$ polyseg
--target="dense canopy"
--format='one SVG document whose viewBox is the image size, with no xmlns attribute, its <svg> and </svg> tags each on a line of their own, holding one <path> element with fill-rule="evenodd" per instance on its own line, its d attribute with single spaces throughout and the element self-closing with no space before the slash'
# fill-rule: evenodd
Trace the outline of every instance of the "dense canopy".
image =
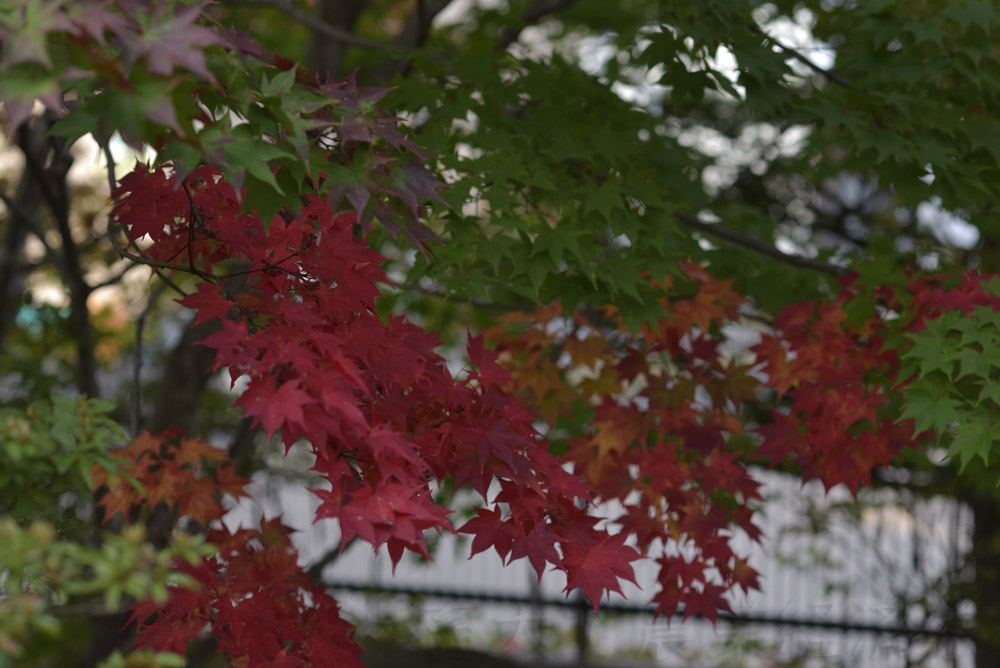
<svg viewBox="0 0 1000 668">
<path fill-rule="evenodd" d="M 733 536 L 762 539 L 753 518 L 763 502 L 752 467 L 772 467 L 828 487 L 878 484 L 887 466 L 928 493 L 956 495 L 976 511 L 975 595 L 981 667 L 1000 660 L 988 629 L 1000 622 L 996 504 L 1000 308 L 995 97 L 1000 93 L 1000 7 L 974 0 L 837 2 L 527 0 L 504 2 L 429 0 L 257 1 L 1 0 L 0 89 L 8 153 L 24 161 L 1 177 L 0 321 L 3 445 L 0 451 L 0 563 L 11 564 L 0 593 L 0 665 L 181 665 L 217 653 L 236 666 L 359 665 L 361 651 L 314 569 L 304 569 L 280 520 L 232 530 L 218 521 L 254 473 L 267 473 L 269 442 L 312 453 L 320 520 L 336 519 L 342 543 L 361 539 L 397 561 L 407 551 L 428 557 L 427 531 L 467 534 L 473 553 L 494 549 L 506 561 L 527 558 L 538 574 L 558 570 L 595 605 L 633 578 L 632 563 L 645 556 L 658 564 L 658 589 L 646 593 L 660 614 L 715 618 L 731 591 L 761 586 Z M 46 637 L 79 633 L 91 649 L 72 657 Z M 73 176 L 89 144 L 102 162 L 96 178 Z M 458 489 L 477 493 L 477 508 L 460 507 Z"/>
</svg>

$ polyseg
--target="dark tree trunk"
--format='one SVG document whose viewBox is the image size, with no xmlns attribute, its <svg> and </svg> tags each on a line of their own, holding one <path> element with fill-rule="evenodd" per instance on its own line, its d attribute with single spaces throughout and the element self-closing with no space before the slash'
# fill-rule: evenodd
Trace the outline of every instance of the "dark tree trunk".
<svg viewBox="0 0 1000 668">
<path fill-rule="evenodd" d="M 333 39 L 313 30 L 306 52 L 306 67 L 321 74 L 328 74 L 335 80 L 343 78 L 344 58 L 348 47 L 341 41 Z M 351 31 L 367 4 L 367 0 L 321 0 L 317 3 L 316 12 L 317 18 L 334 27 L 347 31 Z"/>
<path fill-rule="evenodd" d="M 996 496 L 979 494 L 969 500 L 974 514 L 973 557 L 975 576 L 973 595 L 977 610 L 976 617 L 976 668 L 1000 668 L 1000 508 Z"/>
</svg>

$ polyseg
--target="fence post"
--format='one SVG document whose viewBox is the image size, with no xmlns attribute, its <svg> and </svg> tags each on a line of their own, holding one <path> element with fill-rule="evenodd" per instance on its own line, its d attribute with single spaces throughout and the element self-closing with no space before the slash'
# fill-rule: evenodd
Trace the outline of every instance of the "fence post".
<svg viewBox="0 0 1000 668">
<path fill-rule="evenodd" d="M 540 584 L 533 572 L 529 572 L 531 629 L 531 647 L 535 666 L 542 666 L 544 657 L 544 603 Z"/>
<path fill-rule="evenodd" d="M 591 613 L 590 606 L 587 600 L 579 590 L 576 596 L 577 609 L 576 614 L 575 638 L 577 654 L 577 666 L 583 666 L 587 665 L 589 644 L 589 621 Z"/>
</svg>

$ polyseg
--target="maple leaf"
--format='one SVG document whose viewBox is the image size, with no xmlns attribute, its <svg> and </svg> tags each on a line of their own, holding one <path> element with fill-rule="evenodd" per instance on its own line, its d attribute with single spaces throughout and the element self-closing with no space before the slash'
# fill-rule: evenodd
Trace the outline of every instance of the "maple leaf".
<svg viewBox="0 0 1000 668">
<path fill-rule="evenodd" d="M 555 565 L 560 564 L 560 556 L 555 547 L 559 538 L 549 530 L 536 528 L 523 537 L 519 537 L 514 543 L 510 555 L 510 562 L 527 557 L 535 571 L 540 584 L 546 562 Z"/>
<path fill-rule="evenodd" d="M 251 482 L 235 473 L 236 467 L 232 464 L 229 464 L 217 467 L 214 473 L 214 480 L 217 488 L 221 493 L 226 494 L 234 498 L 249 498 L 250 494 L 244 489 Z"/>
<path fill-rule="evenodd" d="M 716 280 L 706 269 L 702 264 L 688 260 L 679 260 L 678 265 L 683 272 L 691 278 L 703 283 L 708 283 Z"/>
<path fill-rule="evenodd" d="M 418 454 L 411 443 L 397 433 L 388 424 L 380 424 L 370 430 L 368 436 L 368 441 L 376 458 L 387 475 L 391 473 L 397 477 L 400 481 L 404 481 L 416 475 L 420 475 L 428 466 Z M 410 474 L 406 475 L 408 471 L 391 464 L 392 460 L 398 460 L 409 465 Z"/>
<path fill-rule="evenodd" d="M 218 37 L 225 42 L 227 47 L 239 53 L 245 64 L 248 56 L 261 60 L 265 60 L 267 56 L 265 49 L 251 38 L 249 31 L 239 32 L 232 28 L 223 29 L 218 32 Z"/>
<path fill-rule="evenodd" d="M 474 446 L 481 467 L 485 467 L 491 457 L 495 457 L 509 466 L 513 467 L 514 463 L 515 452 L 525 446 L 526 438 L 512 429 L 510 423 L 505 420 L 493 420 L 485 427 L 470 428 L 462 427 L 455 430 L 455 441 L 461 445 L 470 444 Z"/>
<path fill-rule="evenodd" d="M 175 217 L 179 212 L 186 211 L 187 203 L 184 193 L 178 188 L 173 180 L 166 177 L 161 170 L 151 170 L 145 165 L 140 164 L 131 172 L 120 179 L 119 186 L 112 195 L 115 201 L 112 214 L 119 222 L 129 226 L 129 241 L 135 241 L 147 235 L 155 242 L 163 238 L 166 234 L 165 230 L 175 224 Z"/>
<path fill-rule="evenodd" d="M 457 532 L 474 535 L 469 559 L 490 548 L 494 548 L 505 564 L 518 535 L 512 522 L 503 520 L 502 514 L 498 508 L 490 510 L 482 508 L 474 508 L 478 516 L 467 521 Z"/>
<path fill-rule="evenodd" d="M 497 363 L 498 353 L 486 349 L 484 345 L 484 337 L 480 335 L 474 337 L 470 336 L 468 342 L 467 349 L 470 360 L 476 367 L 478 377 L 486 384 L 495 384 L 501 387 L 506 386 L 511 380 L 509 375 L 505 369 Z"/>
<path fill-rule="evenodd" d="M 262 516 L 260 522 L 259 536 L 261 541 L 265 546 L 290 548 L 292 547 L 291 536 L 296 531 L 283 523 L 280 517 L 273 517 L 269 519 Z"/>
<path fill-rule="evenodd" d="M 747 594 L 752 590 L 760 590 L 759 574 L 756 569 L 750 566 L 748 560 L 741 558 L 736 558 L 732 569 L 733 579 L 742 589 Z"/>
<path fill-rule="evenodd" d="M 686 588 L 697 582 L 705 583 L 705 564 L 697 559 L 689 560 L 682 556 L 665 555 L 657 559 L 660 569 L 658 579 L 660 583 L 676 582 L 681 589 Z"/>
<path fill-rule="evenodd" d="M 586 445 L 596 451 L 587 468 L 588 479 L 596 482 L 600 480 L 602 472 L 607 466 L 606 459 L 610 456 L 622 457 L 631 444 L 641 436 L 644 429 L 641 419 L 630 411 L 622 410 L 614 420 L 599 420 L 595 422 L 595 432 Z"/>
<path fill-rule="evenodd" d="M 346 502 L 327 490 L 312 490 L 323 500 L 316 517 L 338 517 L 342 535 L 342 544 L 346 544 L 356 536 L 371 544 L 376 550 L 392 538 L 402 541 L 407 547 L 430 559 L 422 531 L 428 529 L 450 529 L 447 517 L 451 511 L 434 503 L 429 494 L 417 487 L 390 481 L 380 483 L 374 487 L 366 486 L 352 493 Z"/>
<path fill-rule="evenodd" d="M 227 457 L 224 451 L 209 444 L 202 439 L 182 438 L 180 442 L 176 453 L 173 458 L 179 466 L 183 466 L 187 464 L 198 466 L 205 459 L 213 461 L 224 461 Z"/>
<path fill-rule="evenodd" d="M 0 67 L 7 68 L 19 63 L 36 62 L 51 68 L 52 64 L 47 47 L 47 34 L 54 32 L 67 32 L 72 30 L 73 25 L 62 9 L 65 0 L 39 0 L 5 12 L 5 25 L 0 25 L 0 40 L 3 44 L 3 55 L 0 61 Z"/>
<path fill-rule="evenodd" d="M 254 419 L 254 423 L 262 425 L 269 438 L 284 425 L 293 423 L 305 429 L 303 407 L 313 402 L 313 398 L 299 389 L 301 380 L 291 380 L 276 388 L 272 379 L 253 378 L 243 394 L 234 404 L 243 407 L 245 415 Z"/>
<path fill-rule="evenodd" d="M 187 485 L 186 492 L 179 498 L 178 513 L 180 517 L 188 516 L 199 524 L 207 524 L 212 520 L 219 519 L 225 514 L 225 510 L 216 498 L 217 488 L 214 482 L 206 478 L 200 478 Z"/>
<path fill-rule="evenodd" d="M 701 591 L 693 590 L 688 590 L 683 597 L 684 605 L 684 620 L 696 616 L 701 616 L 714 624 L 717 620 L 719 611 L 723 610 L 732 614 L 732 609 L 724 597 L 726 590 L 723 586 L 705 583 L 701 585 Z"/>
<path fill-rule="evenodd" d="M 802 425 L 798 418 L 777 412 L 773 414 L 774 421 L 772 424 L 759 426 L 756 431 L 763 436 L 764 440 L 759 449 L 759 454 L 770 457 L 773 464 L 783 461 L 789 454 L 797 451 L 800 447 L 802 440 Z"/>
<path fill-rule="evenodd" d="M 141 497 L 125 481 L 118 477 L 103 479 L 103 469 L 95 465 L 94 477 L 95 485 L 95 491 L 105 484 L 107 488 L 96 504 L 104 509 L 103 523 L 108 522 L 111 518 L 120 513 L 124 518 L 128 519 L 131 509 Z"/>
<path fill-rule="evenodd" d="M 77 7 L 73 7 L 68 15 L 73 25 L 86 36 L 91 38 L 102 45 L 106 43 L 105 33 L 110 32 L 115 36 L 120 38 L 126 33 L 128 26 L 126 19 L 121 15 L 99 4 L 87 4 Z"/>
<path fill-rule="evenodd" d="M 624 580 L 637 585 L 631 563 L 642 558 L 631 546 L 625 545 L 627 534 L 619 533 L 608 537 L 596 544 L 581 548 L 580 546 L 563 544 L 565 554 L 564 566 L 567 576 L 567 584 L 563 591 L 567 593 L 579 587 L 593 606 L 596 615 L 605 591 L 622 594 L 619 580 Z"/>
<path fill-rule="evenodd" d="M 196 325 L 216 319 L 226 319 L 235 304 L 222 296 L 220 286 L 203 282 L 196 285 L 196 292 L 192 293 L 181 299 L 175 300 L 180 304 L 196 311 L 195 316 L 191 324 Z"/>
<path fill-rule="evenodd" d="M 788 357 L 789 351 L 786 342 L 779 337 L 765 334 L 757 345 L 752 349 L 758 360 L 763 363 L 763 371 L 768 375 L 767 385 L 776 388 L 779 398 L 783 396 L 793 387 L 799 384 L 802 380 L 798 365 L 792 363 Z"/>
<path fill-rule="evenodd" d="M 178 11 L 165 8 L 149 17 L 142 33 L 126 36 L 123 40 L 130 59 L 146 58 L 150 72 L 170 77 L 176 67 L 183 68 L 201 76 L 206 80 L 214 82 L 216 78 L 206 69 L 204 47 L 227 44 L 226 40 L 208 28 L 195 24 L 202 15 L 207 3 L 200 3 Z"/>
</svg>

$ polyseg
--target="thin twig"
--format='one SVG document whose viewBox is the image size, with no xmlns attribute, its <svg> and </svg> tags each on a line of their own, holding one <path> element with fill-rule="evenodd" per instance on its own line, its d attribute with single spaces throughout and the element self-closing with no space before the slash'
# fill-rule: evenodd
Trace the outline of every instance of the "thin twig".
<svg viewBox="0 0 1000 668">
<path fill-rule="evenodd" d="M 188 222 L 188 237 L 187 248 L 188 264 L 189 268 L 194 269 L 194 252 L 193 248 L 195 224 L 197 222 L 199 227 L 203 228 L 205 227 L 200 215 L 195 205 L 187 183 L 182 180 L 182 187 L 189 203 L 190 216 Z"/>
<path fill-rule="evenodd" d="M 189 266 L 159 261 L 140 255 L 132 253 L 122 246 L 114 232 L 114 227 L 119 224 L 109 212 L 107 224 L 107 236 L 116 252 L 122 257 L 154 268 L 190 273 L 215 284 L 218 280 L 215 275 Z M 115 164 L 109 148 L 105 146 L 104 151 L 107 163 L 106 171 L 110 189 L 113 194 L 116 188 Z"/>
<path fill-rule="evenodd" d="M 713 224 L 706 223 L 700 220 L 695 216 L 676 209 L 673 214 L 677 220 L 684 224 L 716 237 L 727 240 L 764 255 L 774 258 L 791 265 L 823 272 L 835 276 L 844 276 L 853 273 L 847 268 L 823 261 L 785 253 L 766 243 L 732 230 Z"/>
<path fill-rule="evenodd" d="M 515 27 L 509 27 L 504 30 L 494 45 L 494 51 L 502 51 L 518 40 L 523 30 L 548 15 L 567 8 L 574 4 L 579 0 L 536 0 L 523 12 L 520 18 L 522 25 Z"/>
<path fill-rule="evenodd" d="M 158 261 L 148 257 L 132 253 L 125 249 L 114 235 L 113 227 L 117 222 L 113 223 L 109 216 L 107 235 L 116 252 L 122 257 L 155 268 L 190 273 L 211 282 L 217 282 L 217 277 L 213 274 L 189 266 Z"/>
<path fill-rule="evenodd" d="M 64 278 L 68 280 L 67 270 L 58 254 L 47 241 L 43 232 L 29 212 L 12 198 L 0 191 L 0 199 L 6 206 L 13 217 L 26 227 L 29 232 L 42 244 L 47 262 L 56 266 Z M 22 265 L 22 270 L 35 270 L 46 263 L 42 262 L 34 265 Z"/>
<path fill-rule="evenodd" d="M 114 192 L 117 187 L 117 179 L 115 173 L 116 168 L 110 148 L 110 146 L 105 146 L 103 150 L 107 164 L 106 168 L 106 172 L 109 188 L 109 197 L 113 197 Z"/>
<path fill-rule="evenodd" d="M 137 437 L 141 428 L 141 373 L 143 352 L 142 347 L 142 339 L 145 323 L 157 301 L 168 286 L 167 282 L 163 282 L 151 294 L 144 309 L 136 321 L 134 363 L 133 361 L 133 375 L 131 429 L 133 437 Z"/>
<path fill-rule="evenodd" d="M 58 170 L 53 167 L 50 173 L 35 151 L 31 133 L 25 125 L 19 129 L 21 147 L 28 171 L 39 186 L 50 211 L 55 219 L 62 243 L 62 250 L 64 274 L 70 298 L 70 318 L 76 331 L 76 342 L 80 393 L 93 397 L 99 396 L 97 380 L 97 363 L 94 354 L 94 337 L 87 303 L 92 289 L 85 279 L 77 247 L 73 238 L 69 218 L 69 204 L 65 178 L 72 161 L 54 160 L 54 165 L 60 165 Z M 63 147 L 50 143 L 46 148 L 46 155 L 50 148 L 57 158 L 66 151 Z"/>
<path fill-rule="evenodd" d="M 263 7 L 275 9 L 283 13 L 309 28 L 329 38 L 351 46 L 373 50 L 419 51 L 419 49 L 392 43 L 388 43 L 358 36 L 346 30 L 339 28 L 313 16 L 284 0 L 223 0 L 223 4 L 230 5 L 241 5 L 251 7 Z"/>
<path fill-rule="evenodd" d="M 128 265 L 115 275 L 103 281 L 92 286 L 92 291 L 96 291 L 102 288 L 118 283 L 123 279 L 125 275 L 135 268 L 143 265 L 136 262 L 130 262 Z"/>
<path fill-rule="evenodd" d="M 291 272 L 280 265 L 289 260 L 300 255 L 301 250 L 296 250 L 285 257 L 281 259 L 260 267 L 254 269 L 240 270 L 231 272 L 220 277 L 224 281 L 236 277 L 266 271 L 275 268 L 285 270 L 285 271 L 304 278 L 305 276 L 300 272 Z"/>
<path fill-rule="evenodd" d="M 404 23 L 403 27 L 393 40 L 393 44 L 402 49 L 408 49 L 411 53 L 423 48 L 430 33 L 434 19 L 440 13 L 450 4 L 452 0 L 417 0 L 414 8 Z M 406 76 L 413 64 L 413 57 L 408 57 L 400 59 L 386 59 L 373 79 L 378 82 L 385 82 L 398 75 Z"/>
<path fill-rule="evenodd" d="M 189 297 L 188 293 L 181 288 L 161 270 L 154 269 L 154 271 L 160 280 L 169 287 L 176 292 L 183 298 Z"/>
<path fill-rule="evenodd" d="M 766 33 L 762 27 L 756 23 L 751 21 L 748 25 L 754 33 L 762 36 L 793 58 L 818 74 L 828 79 L 834 83 L 848 89 L 852 88 L 851 84 L 831 70 L 822 68 L 796 49 L 783 43 L 782 42 Z"/>
<path fill-rule="evenodd" d="M 506 312 L 524 312 L 532 310 L 537 307 L 535 305 L 527 304 L 520 305 L 511 303 L 502 303 L 454 295 L 450 295 L 435 289 L 409 284 L 411 285 L 401 285 L 398 289 L 409 292 L 415 292 L 440 299 L 446 302 L 463 304 L 481 308 Z"/>
<path fill-rule="evenodd" d="M 323 571 L 327 565 L 332 563 L 348 548 L 356 541 L 356 537 L 348 541 L 346 545 L 340 543 L 329 550 L 318 560 L 312 564 L 306 569 L 306 573 L 315 581 L 319 582 L 321 580 Z"/>
</svg>

